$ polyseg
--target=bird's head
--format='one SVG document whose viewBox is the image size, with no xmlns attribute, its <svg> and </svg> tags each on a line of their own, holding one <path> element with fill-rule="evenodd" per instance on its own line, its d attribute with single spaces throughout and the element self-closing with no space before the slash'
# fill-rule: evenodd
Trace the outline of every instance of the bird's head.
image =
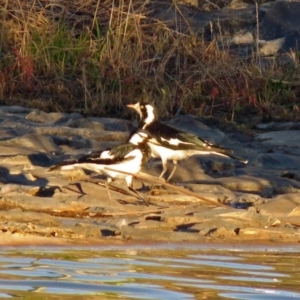
<svg viewBox="0 0 300 300">
<path fill-rule="evenodd" d="M 126 106 L 135 110 L 135 111 L 139 113 L 141 121 L 145 124 L 149 124 L 156 120 L 157 120 L 157 115 L 156 108 L 151 104 L 142 102 L 138 102 L 135 104 L 129 104 Z"/>
</svg>

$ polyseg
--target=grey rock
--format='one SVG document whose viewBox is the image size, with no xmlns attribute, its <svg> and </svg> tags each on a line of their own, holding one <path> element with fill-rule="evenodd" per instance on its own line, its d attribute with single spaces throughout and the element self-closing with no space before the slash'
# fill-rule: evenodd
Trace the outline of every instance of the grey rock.
<svg viewBox="0 0 300 300">
<path fill-rule="evenodd" d="M 284 178 L 288 178 L 298 181 L 300 181 L 300 170 L 296 170 L 290 171 L 291 170 L 285 171 L 287 170 L 280 172 L 280 176 Z"/>
<path fill-rule="evenodd" d="M 74 112 L 69 114 L 66 113 L 62 114 L 62 117 L 57 119 L 52 125 L 61 126 L 68 126 L 74 122 L 76 128 L 76 121 L 81 119 L 85 120 L 85 119 L 81 114 Z M 70 127 L 72 127 L 71 125 Z"/>
<path fill-rule="evenodd" d="M 259 46 L 259 53 L 264 56 L 273 55 L 277 53 L 282 48 L 285 43 L 285 37 L 281 38 L 280 38 L 268 41 L 262 40 L 260 40 L 258 44 Z"/>
<path fill-rule="evenodd" d="M 118 141 L 123 142 L 128 138 L 129 134 L 129 132 L 124 132 L 102 131 L 97 131 L 85 128 L 75 128 L 65 127 L 59 126 L 61 127 L 42 127 L 34 128 L 34 132 L 41 135 L 60 135 L 70 137 L 77 135 L 81 136 L 85 138 L 88 138 L 100 141 Z"/>
<path fill-rule="evenodd" d="M 173 118 L 169 121 L 165 123 L 180 130 L 182 130 L 194 134 L 207 141 L 215 144 L 219 144 L 221 142 L 225 135 L 224 133 L 217 129 L 212 129 L 203 124 L 199 119 L 194 116 L 188 115 L 182 115 L 184 116 L 179 115 L 179 116 Z"/>
<path fill-rule="evenodd" d="M 300 131 L 298 130 L 281 130 L 279 131 L 274 131 L 263 133 L 256 135 L 256 139 L 260 141 L 263 144 L 274 146 L 281 146 L 296 147 L 300 147 Z"/>
<path fill-rule="evenodd" d="M 36 224 L 43 224 L 49 226 L 58 226 L 59 222 L 56 217 L 50 215 L 46 213 L 30 211 L 23 211 L 23 210 L 19 208 L 14 208 L 16 209 L 12 209 L 4 211 L 0 211 L 0 219 L 3 221 L 7 221 L 22 222 L 26 223 L 27 222 L 33 222 Z"/>
<path fill-rule="evenodd" d="M 263 197 L 271 197 L 275 194 L 288 193 L 298 193 L 300 186 L 299 182 L 276 176 L 269 175 L 265 175 L 258 177 L 246 175 L 231 177 L 218 178 L 217 180 L 222 186 L 231 190 L 255 193 L 255 192 L 259 194 Z"/>
<path fill-rule="evenodd" d="M 224 222 L 236 223 L 243 227 L 266 227 L 278 225 L 281 223 L 279 219 L 270 214 L 269 215 L 265 215 L 257 214 L 256 212 L 243 210 L 234 210 L 236 211 L 226 212 L 222 213 L 218 215 L 218 217 L 223 219 Z"/>
<path fill-rule="evenodd" d="M 280 217 L 281 222 L 286 226 L 292 226 L 295 230 L 295 227 L 298 228 L 300 227 L 300 220 L 299 215 L 295 216 L 286 216 Z"/>
<path fill-rule="evenodd" d="M 60 151 L 59 147 L 54 143 L 51 137 L 43 135 L 33 133 L 29 133 L 24 135 L 20 137 L 18 137 L 4 141 L 0 141 L 0 146 L 7 146 L 11 147 L 11 146 L 23 148 L 35 149 L 36 152 L 55 152 Z"/>
<path fill-rule="evenodd" d="M 235 200 L 234 200 L 237 205 L 237 203 L 244 204 L 256 204 L 254 205 L 260 204 L 265 202 L 265 200 L 261 197 L 255 194 L 247 193 L 235 193 Z"/>
<path fill-rule="evenodd" d="M 193 233 L 187 234 L 184 232 L 168 232 L 167 235 L 165 231 L 160 231 L 152 229 L 133 228 L 133 227 L 128 226 L 124 226 L 120 229 L 122 237 L 126 239 L 144 241 L 166 241 L 170 242 L 189 241 L 199 241 L 202 239 L 200 235 L 196 233 Z"/>
<path fill-rule="evenodd" d="M 210 180 L 211 178 L 205 174 L 204 170 L 201 164 L 201 158 L 194 156 L 187 159 L 180 161 L 174 174 L 172 181 L 177 182 L 184 182 L 198 180 Z M 154 176 L 159 176 L 162 170 L 162 165 L 160 160 L 156 160 L 152 159 L 147 164 L 145 168 L 143 168 L 144 171 Z M 173 166 L 170 162 L 168 165 L 168 170 L 166 176 L 173 170 Z"/>
<path fill-rule="evenodd" d="M 297 215 L 299 210 L 300 202 L 300 193 L 294 193 L 290 194 L 278 195 L 271 200 L 266 203 L 259 205 L 255 206 L 255 209 L 259 210 L 259 213 L 262 214 L 270 213 L 274 216 L 276 217 L 291 216 Z"/>
<path fill-rule="evenodd" d="M 238 230 L 236 227 L 235 229 L 233 225 L 232 227 L 228 225 L 227 226 L 219 227 L 215 229 L 209 231 L 204 235 L 207 236 L 213 237 L 215 238 L 222 239 L 235 238 L 237 234 Z M 202 230 L 201 233 L 203 232 Z"/>
<path fill-rule="evenodd" d="M 257 228 L 247 227 L 249 228 L 244 228 L 239 230 L 238 235 L 240 238 L 257 241 L 258 240 L 278 240 L 282 242 L 284 242 L 289 239 L 292 240 L 298 240 L 300 237 L 300 232 L 296 231 L 292 228 Z"/>
<path fill-rule="evenodd" d="M 71 147 L 80 149 L 81 148 L 89 148 L 91 147 L 91 143 L 90 140 L 80 137 L 82 136 L 76 135 L 71 137 L 70 145 Z"/>
<path fill-rule="evenodd" d="M 249 192 L 251 193 L 256 192 L 261 193 L 267 188 L 272 187 L 271 183 L 267 179 L 263 178 L 258 178 L 250 176 L 244 175 L 240 176 L 230 177 L 218 178 L 217 180 L 222 186 L 230 190 L 238 191 L 243 192 Z"/>
<path fill-rule="evenodd" d="M 137 224 L 140 222 L 140 218 L 139 217 L 123 216 L 125 217 L 120 216 L 122 217 L 117 217 L 109 219 L 105 221 L 106 226 L 109 225 L 117 229 L 123 226 L 127 226 Z"/>
<path fill-rule="evenodd" d="M 54 123 L 63 118 L 67 115 L 63 113 L 58 113 L 52 112 L 54 113 L 48 113 L 38 110 L 33 110 L 33 111 L 29 113 L 26 117 L 26 119 L 33 122 L 42 123 L 54 124 Z"/>
<path fill-rule="evenodd" d="M 192 184 L 188 185 L 192 190 L 194 192 L 208 199 L 221 203 L 228 204 L 236 201 L 236 197 L 234 193 L 231 191 L 217 184 L 204 184 L 206 183 L 200 184 L 200 182 L 197 184 Z"/>
<path fill-rule="evenodd" d="M 298 46 L 300 42 L 300 37 L 299 28 L 298 26 L 298 31 L 294 31 L 289 33 L 287 33 L 285 38 L 284 43 L 280 49 L 279 53 L 286 53 L 292 51 L 293 51 L 298 48 Z M 298 10 L 299 12 L 299 9 Z"/>
<path fill-rule="evenodd" d="M 8 165 L 27 165 L 49 167 L 52 163 L 52 157 L 50 154 L 42 153 L 32 153 L 28 155 L 19 155 L 3 157 L 0 157 L 0 163 Z"/>
<path fill-rule="evenodd" d="M 257 128 L 263 130 L 267 130 L 271 131 L 276 130 L 300 130 L 300 122 L 272 122 L 268 123 L 261 123 L 254 126 Z"/>
<path fill-rule="evenodd" d="M 94 225 L 83 223 L 78 223 L 74 226 L 69 228 L 73 231 L 73 235 L 74 234 L 81 236 L 85 238 L 94 237 L 98 237 L 96 238 L 102 237 L 102 232 L 107 233 L 103 228 L 101 230 L 98 225 Z M 114 232 L 111 232 L 111 236 L 113 233 Z"/>
<path fill-rule="evenodd" d="M 48 171 L 50 166 L 67 158 L 116 145 L 126 140 L 134 123 L 129 121 L 105 118 L 84 118 L 80 115 L 56 114 L 47 114 L 32 110 L 24 111 L 19 107 L 14 114 L 12 109 L 0 110 L 0 117 L 2 140 L 0 140 L 0 208 L 8 214 L 0 213 L 1 229 L 7 232 L 17 232 L 25 234 L 62 237 L 68 239 L 90 241 L 109 237 L 116 240 L 127 239 L 171 242 L 217 240 L 248 240 L 257 238 L 266 239 L 295 241 L 299 240 L 300 190 L 300 148 L 297 142 L 299 131 L 297 123 L 271 124 L 259 129 L 267 132 L 257 135 L 255 139 L 245 134 L 237 133 L 233 128 L 221 127 L 217 122 L 187 115 L 179 115 L 168 123 L 180 129 L 194 133 L 234 150 L 251 161 L 247 166 L 233 160 L 214 156 L 194 156 L 180 162 L 173 179 L 173 184 L 179 184 L 184 191 L 189 190 L 195 193 L 198 197 L 187 195 L 173 187 L 161 188 L 156 187 L 145 193 L 150 202 L 148 206 L 132 194 L 128 194 L 128 190 L 124 180 L 117 180 L 111 184 L 118 190 L 111 190 L 112 200 L 109 199 L 104 183 L 104 176 L 79 169 L 72 171 Z M 158 159 L 150 161 L 143 169 L 145 173 L 157 176 L 161 171 L 161 161 Z M 226 208 L 205 203 L 199 197 L 225 204 Z M 141 188 L 141 182 L 134 180 L 134 188 Z M 152 176 L 148 175 L 146 185 L 151 185 Z M 169 171 L 173 167 L 170 162 Z"/>
<path fill-rule="evenodd" d="M 104 118 L 88 117 L 87 120 L 89 122 L 97 123 L 102 125 L 103 127 L 104 125 L 104 129 L 108 131 L 131 131 L 133 128 L 132 123 L 129 121 L 120 119 L 110 118 Z"/>
<path fill-rule="evenodd" d="M 214 218 L 218 219 L 219 214 L 224 213 L 222 212 L 227 211 L 227 209 L 221 208 L 212 208 L 214 209 L 204 210 L 204 211 L 186 215 L 180 213 L 167 215 L 162 215 L 161 220 L 162 221 L 172 226 L 183 227 L 187 227 L 188 224 L 190 226 L 199 223 L 203 224 L 201 223 L 212 221 L 210 220 Z M 228 207 L 228 211 L 232 211 L 233 209 Z"/>
<path fill-rule="evenodd" d="M 172 226 L 170 226 L 170 224 L 165 223 L 153 220 L 144 220 L 146 221 L 141 221 L 137 224 L 132 226 L 135 228 L 143 229 L 141 228 L 148 229 L 156 229 L 162 231 L 169 230 L 173 230 L 176 228 Z"/>
<path fill-rule="evenodd" d="M 100 131 L 105 130 L 105 126 L 102 123 L 91 120 L 90 120 L 83 118 L 79 118 L 77 119 L 71 119 L 67 122 L 66 122 L 65 126 L 68 126 L 74 128 L 86 128 L 94 130 L 98 130 Z"/>
<path fill-rule="evenodd" d="M 272 8 L 267 11 L 265 16 L 261 24 L 260 29 L 260 34 L 262 39 L 270 40 L 273 39 L 280 38 L 298 30 L 299 30 L 300 26 L 300 21 L 299 17 L 300 13 L 300 3 L 296 1 L 290 1 L 292 2 L 284 1 L 277 1 Z"/>
<path fill-rule="evenodd" d="M 6 168 L 9 167 L 10 164 L 16 162 L 16 164 L 18 164 L 18 160 L 25 161 L 26 163 L 30 161 L 26 158 L 24 158 L 24 157 L 34 153 L 36 152 L 32 149 L 21 148 L 15 147 L 10 147 L 0 146 L 0 150 L 2 155 L 0 157 L 0 162 L 2 165 L 2 167 L 4 167 L 4 163 Z"/>
<path fill-rule="evenodd" d="M 16 106 L 1 106 L 0 109 L 0 114 L 27 114 L 31 112 L 32 110 L 33 109 L 27 108 L 20 106 L 14 105 Z"/>
<path fill-rule="evenodd" d="M 256 51 L 257 19 L 259 23 L 259 52 L 266 55 L 289 52 L 290 50 L 297 51 L 300 39 L 299 28 L 299 17 L 300 7 L 298 1 L 258 1 L 256 6 L 254 1 L 242 1 L 238 0 L 228 1 L 219 1 L 217 0 L 205 2 L 190 0 L 188 1 L 179 1 L 180 11 L 180 15 L 176 14 L 176 7 L 175 9 L 170 2 L 166 2 L 157 9 L 152 8 L 151 15 L 155 18 L 163 22 L 172 29 L 177 28 L 183 33 L 190 34 L 190 30 L 203 36 L 207 40 L 218 40 L 220 48 L 224 47 L 233 53 L 246 58 L 250 57 L 253 51 Z M 176 15 L 176 22 L 173 21 Z M 196 10 L 192 7 L 197 6 Z"/>
<path fill-rule="evenodd" d="M 267 153 L 269 154 L 262 153 L 261 155 L 260 153 L 252 163 L 252 165 L 261 168 L 277 170 L 282 170 L 286 169 L 293 170 L 299 170 L 300 168 L 300 157 L 283 154 L 273 153 Z"/>
<path fill-rule="evenodd" d="M 207 155 L 203 156 L 199 155 L 198 157 L 202 164 L 203 169 L 205 170 L 207 174 L 212 175 L 214 174 L 212 173 L 227 174 L 227 176 L 233 172 L 234 175 L 238 175 L 239 170 L 238 167 L 245 167 L 245 165 L 238 161 L 233 159 L 216 155 L 214 154 L 210 154 L 212 155 Z"/>
<path fill-rule="evenodd" d="M 255 211 L 237 210 L 228 210 L 219 211 L 215 210 L 213 214 L 209 214 L 209 212 L 197 214 L 195 216 L 195 222 L 198 218 L 198 221 L 196 222 L 183 223 L 177 226 L 183 228 L 187 231 L 193 232 L 197 231 L 202 235 L 218 236 L 222 233 L 223 237 L 225 235 L 229 237 L 235 236 L 240 228 L 251 227 L 260 227 L 273 226 L 281 224 L 281 221 L 270 214 L 264 214 L 266 215 L 259 214 Z M 220 232 L 216 233 L 217 229 Z"/>
<path fill-rule="evenodd" d="M 212 220 L 204 223 L 194 225 L 189 228 L 188 227 L 188 231 L 198 231 L 200 235 L 205 236 L 210 236 L 210 237 L 226 239 L 235 238 L 237 234 L 238 228 L 236 225 L 230 223 L 220 224 L 222 223 L 215 219 Z"/>
</svg>

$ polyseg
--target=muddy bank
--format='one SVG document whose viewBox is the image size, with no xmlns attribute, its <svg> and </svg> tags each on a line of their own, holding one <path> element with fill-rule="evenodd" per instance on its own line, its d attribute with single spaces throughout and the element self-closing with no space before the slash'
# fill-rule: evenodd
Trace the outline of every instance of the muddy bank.
<svg viewBox="0 0 300 300">
<path fill-rule="evenodd" d="M 127 193 L 126 184 L 121 180 L 113 183 L 117 190 L 111 191 L 113 201 L 109 200 L 104 185 L 104 178 L 98 175 L 88 174 L 81 170 L 48 172 L 50 166 L 66 158 L 78 155 L 93 149 L 103 149 L 123 142 L 135 124 L 126 120 L 109 118 L 83 117 L 79 114 L 49 113 L 16 106 L 1 106 L 0 111 L 1 128 L 0 133 L 0 228 L 1 244 L 39 244 L 68 245 L 137 242 L 234 242 L 245 241 L 300 242 L 300 158 L 299 123 L 274 123 L 258 125 L 255 134 L 245 134 L 223 126 L 222 130 L 206 120 L 189 115 L 180 115 L 167 122 L 171 125 L 197 134 L 213 142 L 232 149 L 239 155 L 250 161 L 246 166 L 234 160 L 212 156 L 196 156 L 181 162 L 173 178 L 172 184 L 164 187 L 157 186 L 144 194 L 149 199 L 149 205 Z M 161 171 L 161 161 L 152 159 L 144 168 L 141 176 L 147 177 L 145 184 L 150 186 Z M 134 181 L 135 189 L 143 186 L 139 179 Z"/>
</svg>

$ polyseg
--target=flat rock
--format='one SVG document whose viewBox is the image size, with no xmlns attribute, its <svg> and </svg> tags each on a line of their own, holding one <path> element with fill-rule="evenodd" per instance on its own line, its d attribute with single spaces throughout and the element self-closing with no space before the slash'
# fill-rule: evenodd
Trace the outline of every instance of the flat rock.
<svg viewBox="0 0 300 300">
<path fill-rule="evenodd" d="M 299 216 L 291 216 L 287 217 L 286 216 L 278 218 L 281 220 L 282 224 L 285 224 L 293 226 L 300 227 L 300 220 Z"/>
<path fill-rule="evenodd" d="M 26 155 L 36 153 L 36 150 L 31 148 L 25 148 L 21 146 L 20 147 L 16 146 L 5 146 L 1 145 L 1 141 L 0 144 L 0 155 L 2 158 L 17 155 Z"/>
<path fill-rule="evenodd" d="M 135 228 L 143 229 L 141 228 L 148 229 L 156 229 L 161 231 L 165 230 L 168 231 L 172 230 L 172 231 L 176 228 L 172 226 L 170 226 L 170 224 L 165 223 L 153 220 L 146 220 L 138 222 L 138 224 L 132 226 Z"/>
<path fill-rule="evenodd" d="M 15 208 L 17 209 L 13 209 L 4 211 L 0 211 L 0 220 L 3 221 L 27 222 L 32 222 L 36 224 L 42 224 L 46 226 L 58 226 L 60 223 L 57 218 L 46 213 L 29 211 L 24 211 L 19 208 Z"/>
<path fill-rule="evenodd" d="M 183 215 L 179 213 L 167 214 L 168 215 L 163 214 L 161 217 L 161 221 L 162 221 L 173 226 L 182 227 L 186 227 L 194 225 L 194 224 L 207 222 L 214 218 L 218 219 L 219 214 L 224 213 L 222 212 L 227 211 L 227 209 L 221 208 L 216 208 L 212 209 L 206 210 L 200 212 L 187 214 Z M 229 211 L 234 210 L 229 208 Z"/>
<path fill-rule="evenodd" d="M 31 112 L 32 110 L 33 109 L 23 107 L 21 106 L 13 105 L 15 106 L 1 106 L 0 109 L 0 114 L 14 114 L 12 115 L 19 114 L 26 114 Z"/>
<path fill-rule="evenodd" d="M 194 156 L 184 160 L 180 161 L 172 178 L 172 182 L 181 182 L 197 180 L 211 180 L 211 177 L 205 174 L 204 170 L 199 160 L 200 159 Z M 158 177 L 162 170 L 162 164 L 160 159 L 152 159 L 144 166 L 143 171 L 154 176 Z M 170 161 L 167 167 L 166 178 L 172 171 L 174 166 Z"/>
<path fill-rule="evenodd" d="M 299 13 L 300 15 L 300 3 L 297 1 L 276 1 L 273 7 L 267 11 L 265 16 L 261 24 L 260 34 L 260 38 L 269 40 L 279 38 L 285 36 L 290 33 L 297 30 L 300 26 Z M 290 20 L 287 23 L 286 20 Z M 287 48 L 286 51 L 290 51 Z"/>
<path fill-rule="evenodd" d="M 131 122 L 127 120 L 112 118 L 104 118 L 88 117 L 86 120 L 89 122 L 97 123 L 104 127 L 105 130 L 110 131 L 122 131 L 120 132 L 126 131 L 130 131 L 134 128 Z"/>
<path fill-rule="evenodd" d="M 12 155 L 4 157 L 0 157 L 0 164 L 17 165 L 27 165 L 38 166 L 42 166 L 46 167 L 51 165 L 53 163 L 51 158 L 53 157 L 49 154 L 45 153 L 31 153 L 33 154 L 25 155 L 18 155 L 12 156 Z"/>
<path fill-rule="evenodd" d="M 94 139 L 100 141 L 119 141 L 123 142 L 128 138 L 129 134 L 128 132 L 124 132 L 102 131 L 98 131 L 92 130 L 88 128 L 75 128 L 65 127 L 59 126 L 61 127 L 39 127 L 34 129 L 34 132 L 40 135 L 59 135 L 71 137 L 75 135 L 79 135 L 83 137 L 88 138 Z"/>
<path fill-rule="evenodd" d="M 170 121 L 166 122 L 167 124 L 180 130 L 185 130 L 183 131 L 189 132 L 198 136 L 205 140 L 215 144 L 219 144 L 221 142 L 225 135 L 224 133 L 217 129 L 212 129 L 207 126 L 200 121 L 199 119 L 194 116 L 190 115 L 185 115 L 181 116 L 181 115 L 171 119 Z"/>
<path fill-rule="evenodd" d="M 299 213 L 300 201 L 300 193 L 293 193 L 291 194 L 278 195 L 275 198 L 263 204 L 255 206 L 257 210 L 258 208 L 260 212 L 260 214 L 267 214 L 271 213 L 272 215 L 277 217 L 288 216 L 293 216 L 300 215 Z"/>
<path fill-rule="evenodd" d="M 168 232 L 168 234 L 164 231 L 151 229 L 133 228 L 129 226 L 123 226 L 120 230 L 121 236 L 125 239 L 129 240 L 150 241 L 160 241 L 169 242 L 192 241 L 199 241 L 203 239 L 199 234 L 195 233 L 191 233 L 187 235 L 185 232 Z"/>
<path fill-rule="evenodd" d="M 55 152 L 60 150 L 59 148 L 53 141 L 50 137 L 39 134 L 34 134 L 30 133 L 24 135 L 20 137 L 18 137 L 4 141 L 0 141 L 0 145 L 2 146 L 6 146 L 13 147 L 11 146 L 22 148 L 20 147 L 35 149 L 35 151 L 48 152 Z"/>
<path fill-rule="evenodd" d="M 271 214 L 265 215 L 258 214 L 255 212 L 251 211 L 239 210 L 234 210 L 236 211 L 226 212 L 222 213 L 217 216 L 221 218 L 225 221 L 233 222 L 237 222 L 243 226 L 241 227 L 250 227 L 254 226 L 259 227 L 266 227 L 273 226 L 281 224 L 280 223 L 279 219 L 278 219 Z"/>
<path fill-rule="evenodd" d="M 66 122 L 65 126 L 71 127 L 74 128 L 86 128 L 94 130 L 98 130 L 100 131 L 105 130 L 105 125 L 103 124 L 99 121 L 91 120 L 83 118 L 80 118 L 76 119 L 71 119 Z"/>
<path fill-rule="evenodd" d="M 295 241 L 300 241 L 300 236 L 299 231 L 296 231 L 292 228 L 255 228 L 247 227 L 249 228 L 244 228 L 239 230 L 238 235 L 241 239 L 258 240 L 271 240 L 280 241 L 284 242 L 289 239 Z"/>
<path fill-rule="evenodd" d="M 38 110 L 34 110 L 27 114 L 25 118 L 28 120 L 39 123 L 45 123 L 52 124 L 65 117 L 67 115 L 63 113 L 58 113 L 54 112 L 52 113 L 48 113 Z"/>
<path fill-rule="evenodd" d="M 218 178 L 217 181 L 224 187 L 231 190 L 240 191 L 244 192 L 257 193 L 263 197 L 267 197 L 268 198 L 274 196 L 274 194 L 289 193 L 298 193 L 300 188 L 299 182 L 276 176 L 267 175 L 258 177 L 252 176 L 242 175 L 241 176 Z"/>
<path fill-rule="evenodd" d="M 0 209 L 1 231 L 16 236 L 27 235 L 48 237 L 81 241 L 109 239 L 113 240 L 158 241 L 172 242 L 218 240 L 249 240 L 255 238 L 256 232 L 259 239 L 297 241 L 300 230 L 298 220 L 300 213 L 300 172 L 300 148 L 288 142 L 278 142 L 282 136 L 296 140 L 299 129 L 293 125 L 293 130 L 268 131 L 254 138 L 235 132 L 231 129 L 228 134 L 216 128 L 219 123 L 211 121 L 204 124 L 200 118 L 186 115 L 179 115 L 168 123 L 181 129 L 186 130 L 234 150 L 238 155 L 249 159 L 249 164 L 245 165 L 235 160 L 213 155 L 196 155 L 180 162 L 171 181 L 172 185 L 152 186 L 153 182 L 161 172 L 162 167 L 160 159 L 154 159 L 142 168 L 141 176 L 146 176 L 145 183 L 148 189 L 144 187 L 138 196 L 129 191 L 124 180 L 116 180 L 111 185 L 110 200 L 104 182 L 104 176 L 79 169 L 68 171 L 49 171 L 49 167 L 66 159 L 75 158 L 90 151 L 102 150 L 126 141 L 130 131 L 136 123 L 112 118 L 85 118 L 78 114 L 45 113 L 37 110 L 23 110 L 19 107 L 0 109 L 0 118 L 2 138 L 0 138 Z M 134 179 L 134 189 L 142 188 L 141 181 Z M 171 171 L 174 165 L 169 161 L 166 177 Z M 148 199 L 147 204 L 142 198 Z"/>
<path fill-rule="evenodd" d="M 276 130 L 300 130 L 300 122 L 271 122 L 269 123 L 261 123 L 254 126 L 257 128 L 263 130 L 273 131 Z"/>
<path fill-rule="evenodd" d="M 274 146 L 280 146 L 295 147 L 299 147 L 300 143 L 300 131 L 298 130 L 281 130 L 277 131 L 274 131 L 263 133 L 256 135 L 256 139 L 257 139 L 263 144 Z"/>
<path fill-rule="evenodd" d="M 281 170 L 283 169 L 298 170 L 300 169 L 300 157 L 285 154 L 277 153 L 262 153 L 261 155 L 260 153 L 252 163 L 254 166 L 262 168 L 269 168 Z M 300 136 L 300 130 L 298 133 L 299 133 Z"/>
</svg>

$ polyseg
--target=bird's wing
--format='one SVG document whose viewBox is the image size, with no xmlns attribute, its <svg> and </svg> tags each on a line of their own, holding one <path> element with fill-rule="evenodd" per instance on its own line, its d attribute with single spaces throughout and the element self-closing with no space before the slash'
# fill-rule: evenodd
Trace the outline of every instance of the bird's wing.
<svg viewBox="0 0 300 300">
<path fill-rule="evenodd" d="M 89 151 L 88 153 L 81 155 L 77 158 L 67 159 L 60 162 L 50 167 L 48 171 L 53 171 L 58 170 L 63 167 L 65 166 L 69 166 L 74 165 L 80 163 L 81 163 L 86 160 L 85 159 L 94 155 L 98 155 L 99 156 L 102 151 L 97 153 L 95 152 Z"/>
<path fill-rule="evenodd" d="M 153 144 L 157 144 L 174 150 L 181 149 L 179 150 L 193 149 L 197 149 L 197 147 L 203 147 L 204 141 L 200 139 L 196 136 L 192 134 L 181 131 L 175 128 L 163 123 L 157 122 L 152 122 L 148 127 L 144 128 L 149 131 L 150 138 L 149 142 Z"/>
<path fill-rule="evenodd" d="M 132 160 L 135 157 L 127 155 L 133 150 L 137 147 L 129 143 L 125 144 L 122 144 L 109 149 L 105 150 L 101 152 L 97 152 L 91 153 L 88 155 L 83 156 L 77 159 L 77 163 L 89 163 L 108 165 L 120 163 L 126 161 Z"/>
<path fill-rule="evenodd" d="M 213 144 L 204 140 L 199 137 L 192 134 L 186 133 L 180 133 L 179 136 L 180 136 L 180 140 L 194 145 L 193 150 L 209 152 L 221 155 L 224 155 L 233 159 L 235 159 L 247 165 L 248 161 L 248 160 L 236 156 L 232 150 L 219 146 Z M 186 146 L 184 147 L 188 148 L 187 144 L 182 144 L 181 148 L 182 147 Z"/>
<path fill-rule="evenodd" d="M 227 156 L 231 158 L 236 159 L 247 165 L 248 161 L 235 155 L 232 150 L 215 145 L 193 134 L 179 130 L 166 124 L 156 121 L 144 129 L 148 130 L 151 137 L 149 143 L 163 146 L 169 148 L 173 150 L 191 150 L 215 153 Z"/>
<path fill-rule="evenodd" d="M 178 135 L 178 138 L 183 144 L 188 145 L 193 145 L 188 147 L 190 147 L 193 149 L 201 151 L 216 151 L 217 149 L 221 149 L 223 148 L 214 145 L 197 136 L 193 134 L 184 132 L 180 132 Z M 213 148 L 214 148 L 214 150 L 210 150 Z"/>
<path fill-rule="evenodd" d="M 113 159 L 120 160 L 124 159 L 127 155 L 128 154 L 132 151 L 138 147 L 130 143 L 126 143 L 114 147 L 110 149 L 109 154 Z"/>
<path fill-rule="evenodd" d="M 122 144 L 106 150 L 93 152 L 91 151 L 86 154 L 82 155 L 75 159 L 71 159 L 65 160 L 51 167 L 50 167 L 49 171 L 59 170 L 61 167 L 74 165 L 74 164 L 78 165 L 83 164 L 81 165 L 88 164 L 109 165 L 116 164 L 134 159 L 134 156 L 126 156 L 137 147 L 129 143 L 127 144 Z"/>
</svg>

